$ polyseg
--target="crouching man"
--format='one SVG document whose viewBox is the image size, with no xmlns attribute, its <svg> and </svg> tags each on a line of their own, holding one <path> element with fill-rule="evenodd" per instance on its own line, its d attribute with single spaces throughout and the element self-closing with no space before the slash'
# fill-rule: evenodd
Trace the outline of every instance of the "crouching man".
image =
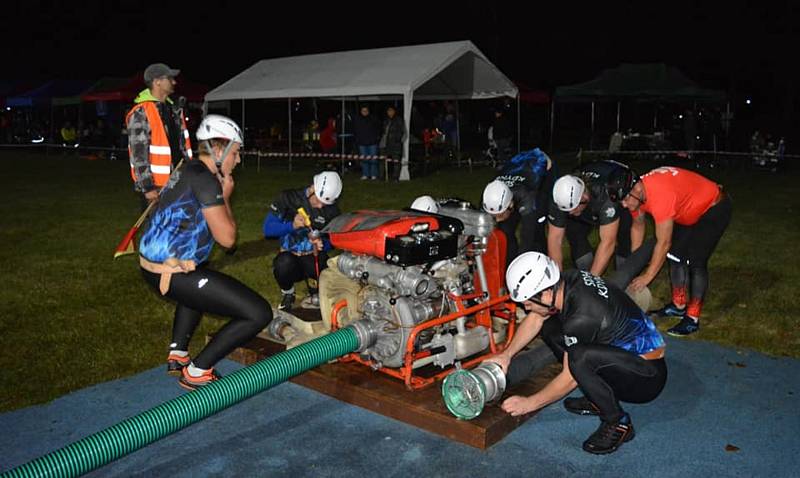
<svg viewBox="0 0 800 478">
<path fill-rule="evenodd" d="M 308 296 L 304 303 L 305 307 L 319 307 L 318 282 L 320 273 L 327 265 L 327 252 L 330 248 L 330 244 L 320 239 L 318 233 L 334 218 L 339 215 L 339 210 L 335 203 L 342 191 L 342 180 L 336 172 L 326 171 L 313 176 L 313 184 L 305 188 L 282 191 L 273 201 L 263 224 L 263 233 L 266 238 L 278 238 L 280 242 L 280 251 L 273 261 L 273 273 L 282 293 L 282 298 L 278 309 L 290 312 L 294 304 L 296 294 L 294 284 L 302 280 L 308 280 Z"/>
<path fill-rule="evenodd" d="M 562 275 L 553 260 L 538 252 L 529 252 L 521 255 L 511 263 L 506 274 L 506 283 L 512 299 L 523 304 L 528 313 L 507 349 L 488 360 L 498 363 L 508 375 L 509 385 L 517 381 L 525 368 L 525 352 L 515 357 L 530 341 L 540 334 L 554 355 L 563 362 L 563 370 L 540 391 L 530 396 L 511 396 L 503 401 L 502 409 L 515 416 L 535 411 L 563 398 L 578 386 L 584 397 L 564 399 L 564 407 L 574 414 L 599 416 L 601 422 L 598 428 L 583 444 L 584 451 L 596 454 L 612 453 L 624 443 L 634 438 L 634 429 L 630 416 L 620 407 L 620 402 L 645 403 L 654 400 L 661 392 L 667 380 L 667 370 L 664 358 L 665 343 L 653 323 L 623 290 L 586 271 L 570 270 Z"/>
</svg>

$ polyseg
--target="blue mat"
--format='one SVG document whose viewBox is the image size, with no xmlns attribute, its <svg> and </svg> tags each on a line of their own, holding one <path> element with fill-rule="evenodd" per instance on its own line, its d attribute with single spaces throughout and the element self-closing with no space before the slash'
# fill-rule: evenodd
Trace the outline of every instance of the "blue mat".
<svg viewBox="0 0 800 478">
<path fill-rule="evenodd" d="M 555 403 L 486 451 L 471 448 L 287 382 L 93 472 L 90 476 L 116 477 L 141 476 L 197 477 L 202 476 L 313 476 L 317 477 L 368 476 L 482 477 L 487 476 L 640 476 L 650 478 L 664 476 L 758 476 L 781 477 L 797 476 L 800 465 L 800 419 L 795 400 L 800 393 L 800 360 L 775 359 L 750 351 L 738 351 L 703 342 L 668 339 L 669 380 L 660 398 L 647 405 L 624 405 L 633 418 L 637 437 L 612 455 L 594 456 L 581 451 L 581 444 L 598 425 L 597 418 L 574 416 Z M 131 377 L 98 385 L 69 394 L 50 403 L 0 415 L 0 468 L 5 471 L 184 393 L 161 367 Z M 218 366 L 223 373 L 237 369 L 240 365 L 226 360 Z M 725 451 L 728 444 L 739 450 Z"/>
</svg>

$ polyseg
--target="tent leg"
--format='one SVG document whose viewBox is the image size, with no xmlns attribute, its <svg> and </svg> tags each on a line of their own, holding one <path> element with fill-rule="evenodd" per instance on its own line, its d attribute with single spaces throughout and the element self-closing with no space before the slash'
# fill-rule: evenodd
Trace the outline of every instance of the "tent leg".
<svg viewBox="0 0 800 478">
<path fill-rule="evenodd" d="M 405 181 L 410 180 L 409 166 L 409 147 L 411 130 L 410 128 L 411 112 L 413 97 L 413 93 L 409 91 L 404 94 L 404 120 L 407 132 L 406 137 L 403 143 L 403 153 L 401 163 L 401 168 L 399 176 L 399 181 Z"/>
<path fill-rule="evenodd" d="M 521 153 L 521 146 L 520 148 L 521 142 L 521 122 L 520 99 L 520 95 L 518 91 L 517 96 L 517 124 L 517 154 Z"/>
<path fill-rule="evenodd" d="M 590 134 L 589 149 L 593 151 L 593 141 L 595 129 L 595 103 L 593 100 L 591 103 L 591 121 Z"/>
<path fill-rule="evenodd" d="M 291 173 L 292 169 L 292 116 L 291 105 L 292 99 L 287 97 L 288 103 L 287 101 L 288 109 L 288 133 L 287 137 L 288 143 L 288 148 L 289 170 Z"/>
<path fill-rule="evenodd" d="M 242 99 L 242 115 L 241 126 L 242 132 L 245 136 L 246 138 L 246 122 L 245 105 L 245 101 L 246 100 Z M 244 161 L 242 159 L 242 169 L 246 168 L 245 167 Z"/>
<path fill-rule="evenodd" d="M 345 152 L 345 137 L 344 137 L 346 126 L 346 112 L 345 99 L 346 98 L 342 97 L 341 102 L 341 133 L 340 137 L 341 141 L 341 147 L 340 149 L 342 157 L 341 160 L 341 173 L 343 177 L 345 170 L 345 160 L 344 156 Z"/>
<path fill-rule="evenodd" d="M 460 137 L 461 137 L 460 130 L 460 114 L 459 103 L 458 99 L 455 100 L 456 118 L 456 137 L 457 163 L 457 167 L 461 168 L 461 158 Z"/>
<path fill-rule="evenodd" d="M 549 145 L 549 149 L 551 152 L 553 148 L 554 138 L 554 129 L 555 107 L 555 102 L 554 98 L 551 102 L 550 117 L 550 132 Z"/>
<path fill-rule="evenodd" d="M 621 103 L 619 100 L 617 103 L 617 108 L 616 125 L 616 129 L 618 133 L 620 130 L 620 119 Z"/>
</svg>

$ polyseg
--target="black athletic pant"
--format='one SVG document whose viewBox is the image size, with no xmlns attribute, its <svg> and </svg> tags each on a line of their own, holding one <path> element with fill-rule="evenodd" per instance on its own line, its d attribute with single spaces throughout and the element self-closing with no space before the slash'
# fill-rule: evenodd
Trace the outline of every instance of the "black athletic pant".
<svg viewBox="0 0 800 478">
<path fill-rule="evenodd" d="M 301 256 L 295 255 L 287 251 L 283 251 L 276 256 L 273 262 L 273 270 L 274 276 L 279 286 L 283 290 L 291 290 L 295 283 L 305 279 L 312 279 L 316 282 L 318 277 L 316 268 L 318 264 L 320 274 L 327 266 L 327 261 L 328 257 L 326 252 L 320 252 L 316 259 L 318 261 L 315 265 L 315 257 L 311 254 Z M 316 284 L 312 288 L 316 289 Z"/>
<path fill-rule="evenodd" d="M 635 354 L 610 345 L 576 344 L 567 349 L 570 372 L 584 394 L 599 410 L 600 417 L 603 421 L 615 423 L 625 414 L 618 402 L 645 403 L 656 398 L 662 391 L 667 379 L 667 367 L 664 359 L 647 360 Z"/>
<path fill-rule="evenodd" d="M 687 310 L 688 314 L 698 319 L 701 306 L 708 287 L 708 261 L 730 221 L 732 216 L 732 203 L 727 194 L 720 202 L 711 208 L 692 226 L 673 225 L 672 246 L 668 256 L 670 263 L 670 276 L 673 289 L 678 288 L 688 290 L 690 309 L 695 308 L 697 310 Z"/>
<path fill-rule="evenodd" d="M 543 178 L 536 196 L 535 205 L 534 209 L 521 216 L 521 236 L 519 251 L 520 253 L 533 251 L 547 254 L 547 244 L 545 234 L 545 230 L 547 222 L 548 206 L 551 199 L 555 176 L 554 171 L 550 170 Z"/>
<path fill-rule="evenodd" d="M 272 310 L 270 304 L 260 295 L 237 280 L 222 273 L 201 266 L 195 271 L 188 273 L 173 274 L 166 297 L 177 302 L 173 325 L 171 350 L 188 350 L 189 342 L 201 319 L 203 312 L 232 318 L 229 322 L 224 326 L 193 360 L 194 365 L 203 369 L 210 368 L 236 348 L 248 342 L 272 321 Z M 141 269 L 146 281 L 158 291 L 161 275 Z"/>
<path fill-rule="evenodd" d="M 516 228 L 520 219 L 519 215 L 515 210 L 506 220 L 498 223 L 497 226 L 506 236 L 506 268 L 519 254 L 519 246 L 516 234 Z"/>
</svg>

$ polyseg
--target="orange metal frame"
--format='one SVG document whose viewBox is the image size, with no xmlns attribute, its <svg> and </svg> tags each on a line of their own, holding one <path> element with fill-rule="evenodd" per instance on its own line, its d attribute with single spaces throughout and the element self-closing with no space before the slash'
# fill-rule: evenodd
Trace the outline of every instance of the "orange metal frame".
<svg viewBox="0 0 800 478">
<path fill-rule="evenodd" d="M 419 324 L 412 329 L 405 347 L 404 362 L 403 366 L 397 369 L 385 367 L 377 368 L 381 372 L 404 381 L 407 388 L 411 390 L 415 390 L 424 388 L 443 378 L 452 371 L 448 368 L 429 377 L 423 377 L 414 374 L 413 363 L 417 360 L 430 356 L 431 352 L 427 350 L 417 352 L 413 349 L 416 337 L 423 331 L 455 320 L 465 316 L 473 316 L 471 320 L 467 320 L 467 327 L 483 326 L 489 329 L 490 351 L 461 363 L 462 367 L 468 368 L 505 349 L 513 338 L 515 332 L 516 314 L 516 304 L 510 300 L 508 295 L 495 298 L 471 307 L 465 307 L 465 302 L 482 296 L 482 294 L 471 294 L 462 296 L 448 295 L 456 304 L 456 312 Z M 502 344 L 496 344 L 494 340 L 492 314 L 508 320 L 506 339 Z M 331 315 L 332 330 L 339 330 L 338 315 L 341 309 L 347 305 L 346 300 L 341 300 L 334 305 Z M 354 361 L 376 369 L 376 365 L 372 360 L 366 359 L 354 352 L 341 358 L 340 361 Z"/>
</svg>

